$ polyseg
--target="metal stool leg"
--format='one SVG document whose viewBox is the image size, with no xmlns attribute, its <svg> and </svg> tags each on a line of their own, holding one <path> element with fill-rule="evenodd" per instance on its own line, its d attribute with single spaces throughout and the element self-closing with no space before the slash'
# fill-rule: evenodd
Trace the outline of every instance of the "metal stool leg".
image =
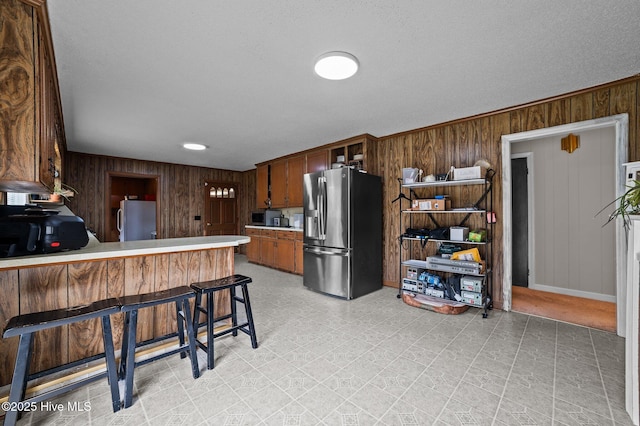
<svg viewBox="0 0 640 426">
<path fill-rule="evenodd" d="M 193 323 L 190 321 L 191 317 L 190 312 L 190 307 L 189 300 L 185 299 L 182 303 L 183 303 L 183 307 L 182 320 L 185 322 L 187 334 L 189 350 L 189 355 L 191 363 L 192 369 L 192 374 L 194 379 L 198 378 L 200 374 L 197 356 L 197 352 L 195 331 L 193 327 Z M 178 321 L 181 321 L 180 317 L 178 317 Z M 184 336 L 182 340 L 184 341 Z"/>
<path fill-rule="evenodd" d="M 252 344 L 252 348 L 256 349 L 258 347 L 257 338 L 255 330 L 252 312 L 250 303 L 249 294 L 246 284 L 241 285 L 242 290 L 244 302 L 250 334 Z"/>
<path fill-rule="evenodd" d="M 233 327 L 237 327 L 238 323 L 237 318 L 237 309 L 236 290 L 235 286 L 233 286 L 229 288 L 230 296 L 230 303 L 231 313 L 232 325 Z M 232 333 L 234 337 L 238 335 L 238 333 L 237 329 L 234 329 Z"/>
<path fill-rule="evenodd" d="M 178 300 L 175 303 L 176 314 L 179 345 L 182 346 L 185 344 L 183 319 L 181 317 L 181 306 L 180 306 L 182 302 Z M 180 358 L 183 359 L 187 356 L 184 351 L 180 353 Z M 191 318 L 188 319 L 184 318 L 185 322 L 191 321 Z"/>
<path fill-rule="evenodd" d="M 105 358 L 108 382 L 110 386 L 112 401 L 112 406 L 113 412 L 119 411 L 121 407 L 120 395 L 119 393 L 117 369 L 115 359 L 110 317 L 108 315 L 102 317 L 102 322 L 103 338 L 105 353 Z"/>
<path fill-rule="evenodd" d="M 26 389 L 28 372 L 31 358 L 33 333 L 25 333 L 20 336 L 19 344 L 13 378 L 11 385 L 8 403 L 16 403 L 24 399 Z M 17 409 L 6 411 L 4 425 L 13 426 L 17 421 L 20 413 Z"/>
<path fill-rule="evenodd" d="M 128 338 L 126 342 L 127 348 L 126 353 L 121 353 L 121 359 L 125 359 L 124 371 L 125 375 L 125 387 L 124 408 L 128 408 L 132 405 L 133 383 L 135 363 L 136 335 L 137 319 L 138 310 L 133 310 L 126 313 L 125 325 L 128 332 Z"/>
<path fill-rule="evenodd" d="M 214 301 L 215 297 L 214 293 L 207 293 L 207 310 L 206 314 L 207 318 L 206 320 L 207 334 L 207 368 L 210 370 L 214 368 L 215 361 L 214 360 Z"/>
</svg>

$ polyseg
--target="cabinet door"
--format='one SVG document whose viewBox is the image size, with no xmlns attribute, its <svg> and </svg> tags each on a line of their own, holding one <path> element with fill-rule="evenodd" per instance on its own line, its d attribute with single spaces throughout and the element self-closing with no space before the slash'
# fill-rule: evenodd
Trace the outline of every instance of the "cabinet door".
<svg viewBox="0 0 640 426">
<path fill-rule="evenodd" d="M 294 241 L 288 240 L 279 239 L 276 241 L 275 262 L 275 266 L 279 269 L 289 272 L 294 272 Z"/>
<path fill-rule="evenodd" d="M 287 207 L 303 207 L 303 190 L 304 160 L 305 160 L 304 156 L 301 156 L 288 159 L 287 176 Z"/>
<path fill-rule="evenodd" d="M 261 262 L 260 256 L 261 248 L 261 239 L 259 231 L 255 230 L 247 230 L 247 234 L 252 240 L 247 244 L 246 249 L 247 260 L 250 262 L 259 263 Z"/>
<path fill-rule="evenodd" d="M 261 241 L 260 252 L 261 250 L 261 261 L 260 263 L 266 266 L 271 267 L 275 267 L 275 253 L 276 249 L 275 245 L 276 241 L 275 239 L 267 238 L 262 238 Z"/>
<path fill-rule="evenodd" d="M 265 203 L 268 198 L 268 165 L 261 165 L 257 166 L 256 187 L 256 209 L 266 208 L 267 206 Z"/>
<path fill-rule="evenodd" d="M 270 174 L 272 207 L 277 208 L 287 207 L 287 160 L 280 160 L 275 162 L 271 163 Z"/>
<path fill-rule="evenodd" d="M 311 173 L 319 171 L 327 170 L 327 158 L 328 154 L 326 149 L 306 154 L 306 173 Z"/>
<path fill-rule="evenodd" d="M 3 113 L 2 119 L 3 124 L 0 130 L 0 181 L 34 181 L 37 175 L 36 166 L 37 156 L 36 141 L 36 102 L 37 91 L 36 78 L 33 60 L 37 53 L 33 48 L 39 44 L 34 38 L 32 15 L 27 11 L 31 9 L 20 2 L 3 2 L 0 8 L 0 20 L 3 24 L 0 33 L 0 46 L 3 46 L 2 55 L 2 90 L 0 90 L 0 101 Z M 4 187 L 5 182 L 1 182 L 2 191 L 13 189 Z"/>
</svg>

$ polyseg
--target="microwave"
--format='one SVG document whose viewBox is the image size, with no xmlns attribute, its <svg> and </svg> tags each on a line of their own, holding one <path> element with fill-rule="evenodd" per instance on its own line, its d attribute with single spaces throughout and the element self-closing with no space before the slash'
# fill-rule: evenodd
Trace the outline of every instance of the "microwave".
<svg viewBox="0 0 640 426">
<path fill-rule="evenodd" d="M 254 225 L 265 225 L 265 211 L 255 211 L 251 213 L 251 224 Z"/>
<path fill-rule="evenodd" d="M 273 209 L 269 209 L 265 210 L 256 211 L 252 212 L 251 221 L 252 225 L 274 226 L 274 218 L 277 218 L 281 216 L 281 211 Z"/>
</svg>

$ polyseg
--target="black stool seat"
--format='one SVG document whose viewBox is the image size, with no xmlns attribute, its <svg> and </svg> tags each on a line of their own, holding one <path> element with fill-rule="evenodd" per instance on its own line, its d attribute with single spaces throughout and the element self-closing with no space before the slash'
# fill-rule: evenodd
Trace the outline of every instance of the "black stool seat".
<svg viewBox="0 0 640 426">
<path fill-rule="evenodd" d="M 125 380 L 124 408 L 129 408 L 132 404 L 134 371 L 135 367 L 178 353 L 184 358 L 189 354 L 194 379 L 199 377 L 199 370 L 196 352 L 195 336 L 191 317 L 189 301 L 196 295 L 188 286 L 181 286 L 166 290 L 144 294 L 127 296 L 120 298 L 121 309 L 125 314 L 125 319 L 120 364 L 118 372 L 119 377 Z M 135 362 L 135 349 L 153 343 L 154 341 L 136 343 L 136 334 L 138 313 L 139 309 L 175 302 L 178 333 L 177 334 L 179 343 L 178 348 Z M 186 328 L 187 341 L 185 343 L 185 324 Z"/>
<path fill-rule="evenodd" d="M 207 341 L 206 345 L 198 339 L 196 331 L 196 344 L 201 348 L 207 352 L 207 369 L 214 369 L 214 339 L 230 333 L 236 336 L 239 330 L 250 336 L 253 349 L 258 347 L 257 339 L 254 324 L 247 285 L 252 282 L 252 278 L 238 274 L 218 279 L 200 282 L 192 283 L 191 287 L 196 293 L 196 298 L 193 321 L 194 329 L 198 329 L 200 325 L 205 324 L 207 333 Z M 230 293 L 230 303 L 231 313 L 224 316 L 214 317 L 214 292 L 229 289 Z M 247 320 L 244 324 L 238 324 L 236 302 L 244 304 Z M 215 322 L 227 319 L 232 319 L 232 326 L 217 333 L 214 332 L 214 326 Z M 200 323 L 198 319 L 200 312 L 206 314 L 206 322 Z M 207 295 L 206 308 L 202 306 L 202 294 Z M 242 297 L 236 296 L 236 287 L 241 287 Z"/>
<path fill-rule="evenodd" d="M 28 403 L 34 403 L 49 399 L 77 388 L 85 384 L 107 377 L 110 386 L 112 401 L 112 406 L 114 413 L 120 409 L 120 399 L 110 319 L 110 315 L 120 311 L 120 305 L 118 299 L 112 298 L 97 301 L 87 305 L 19 315 L 10 319 L 3 333 L 4 338 L 20 336 L 18 350 L 8 402 L 13 403 L 21 402 Z M 25 394 L 28 381 L 36 377 L 42 377 L 57 371 L 62 371 L 65 366 L 60 367 L 31 375 L 28 374 L 31 360 L 33 337 L 35 332 L 95 318 L 101 318 L 104 347 L 104 354 L 91 359 L 98 359 L 104 356 L 106 363 L 106 369 L 103 373 L 82 379 L 26 399 Z M 18 419 L 19 411 L 15 410 L 6 412 L 4 425 L 14 425 Z M 67 365 L 76 365 L 85 360 L 80 360 Z"/>
</svg>

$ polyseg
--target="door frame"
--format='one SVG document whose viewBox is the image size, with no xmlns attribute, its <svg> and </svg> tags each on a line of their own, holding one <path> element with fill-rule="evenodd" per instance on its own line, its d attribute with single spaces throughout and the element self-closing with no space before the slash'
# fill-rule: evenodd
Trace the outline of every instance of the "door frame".
<svg viewBox="0 0 640 426">
<path fill-rule="evenodd" d="M 534 167 L 533 160 L 534 160 L 532 152 L 525 152 L 521 153 L 515 153 L 511 155 L 510 159 L 522 158 L 526 158 L 527 174 L 527 196 L 528 234 L 528 263 L 529 269 L 528 284 L 528 288 L 535 289 L 536 278 L 535 275 L 535 268 L 533 268 L 534 255 L 535 251 L 535 237 L 534 206 L 534 181 L 533 177 Z"/>
<path fill-rule="evenodd" d="M 511 159 L 511 143 L 528 141 L 555 136 L 563 136 L 569 133 L 575 133 L 609 127 L 615 128 L 615 161 L 616 171 L 615 176 L 616 198 L 625 193 L 626 174 L 623 164 L 628 161 L 629 118 L 627 113 L 530 131 L 505 135 L 501 136 L 502 154 L 503 225 L 503 310 L 510 311 L 512 299 L 512 267 L 511 263 L 512 249 L 511 184 L 511 162 L 503 159 Z M 625 339 L 625 408 L 635 422 L 639 417 L 639 408 L 637 402 L 640 384 L 638 377 L 639 347 L 638 324 L 640 317 L 637 307 L 637 299 L 627 296 L 627 247 L 626 234 L 621 217 L 614 222 L 615 230 L 616 289 L 616 306 L 617 334 Z"/>
<path fill-rule="evenodd" d="M 616 198 L 624 193 L 626 179 L 623 165 L 628 159 L 628 113 L 601 118 L 523 132 L 505 135 L 501 137 L 503 159 L 511 159 L 511 143 L 530 141 L 557 136 L 564 136 L 570 133 L 576 133 L 613 126 L 615 130 L 615 136 Z M 512 266 L 511 262 L 512 250 L 511 183 L 511 161 L 502 161 L 503 214 L 503 309 L 511 312 L 512 298 Z M 627 304 L 631 301 L 626 301 L 626 240 L 622 219 L 617 219 L 615 225 L 616 250 L 615 254 L 616 266 L 617 334 L 625 338 Z"/>
<path fill-rule="evenodd" d="M 160 231 L 162 229 L 160 221 L 161 215 L 160 200 L 161 176 L 154 174 L 144 174 L 107 170 L 105 173 L 105 186 L 106 186 L 104 202 L 104 214 L 105 214 L 103 235 L 105 240 L 107 237 L 107 233 L 110 229 L 111 223 L 110 212 L 111 214 L 111 204 L 112 178 L 117 177 L 144 180 L 155 181 L 156 187 L 156 191 L 155 196 L 156 200 L 156 238 L 164 238 Z"/>
</svg>

